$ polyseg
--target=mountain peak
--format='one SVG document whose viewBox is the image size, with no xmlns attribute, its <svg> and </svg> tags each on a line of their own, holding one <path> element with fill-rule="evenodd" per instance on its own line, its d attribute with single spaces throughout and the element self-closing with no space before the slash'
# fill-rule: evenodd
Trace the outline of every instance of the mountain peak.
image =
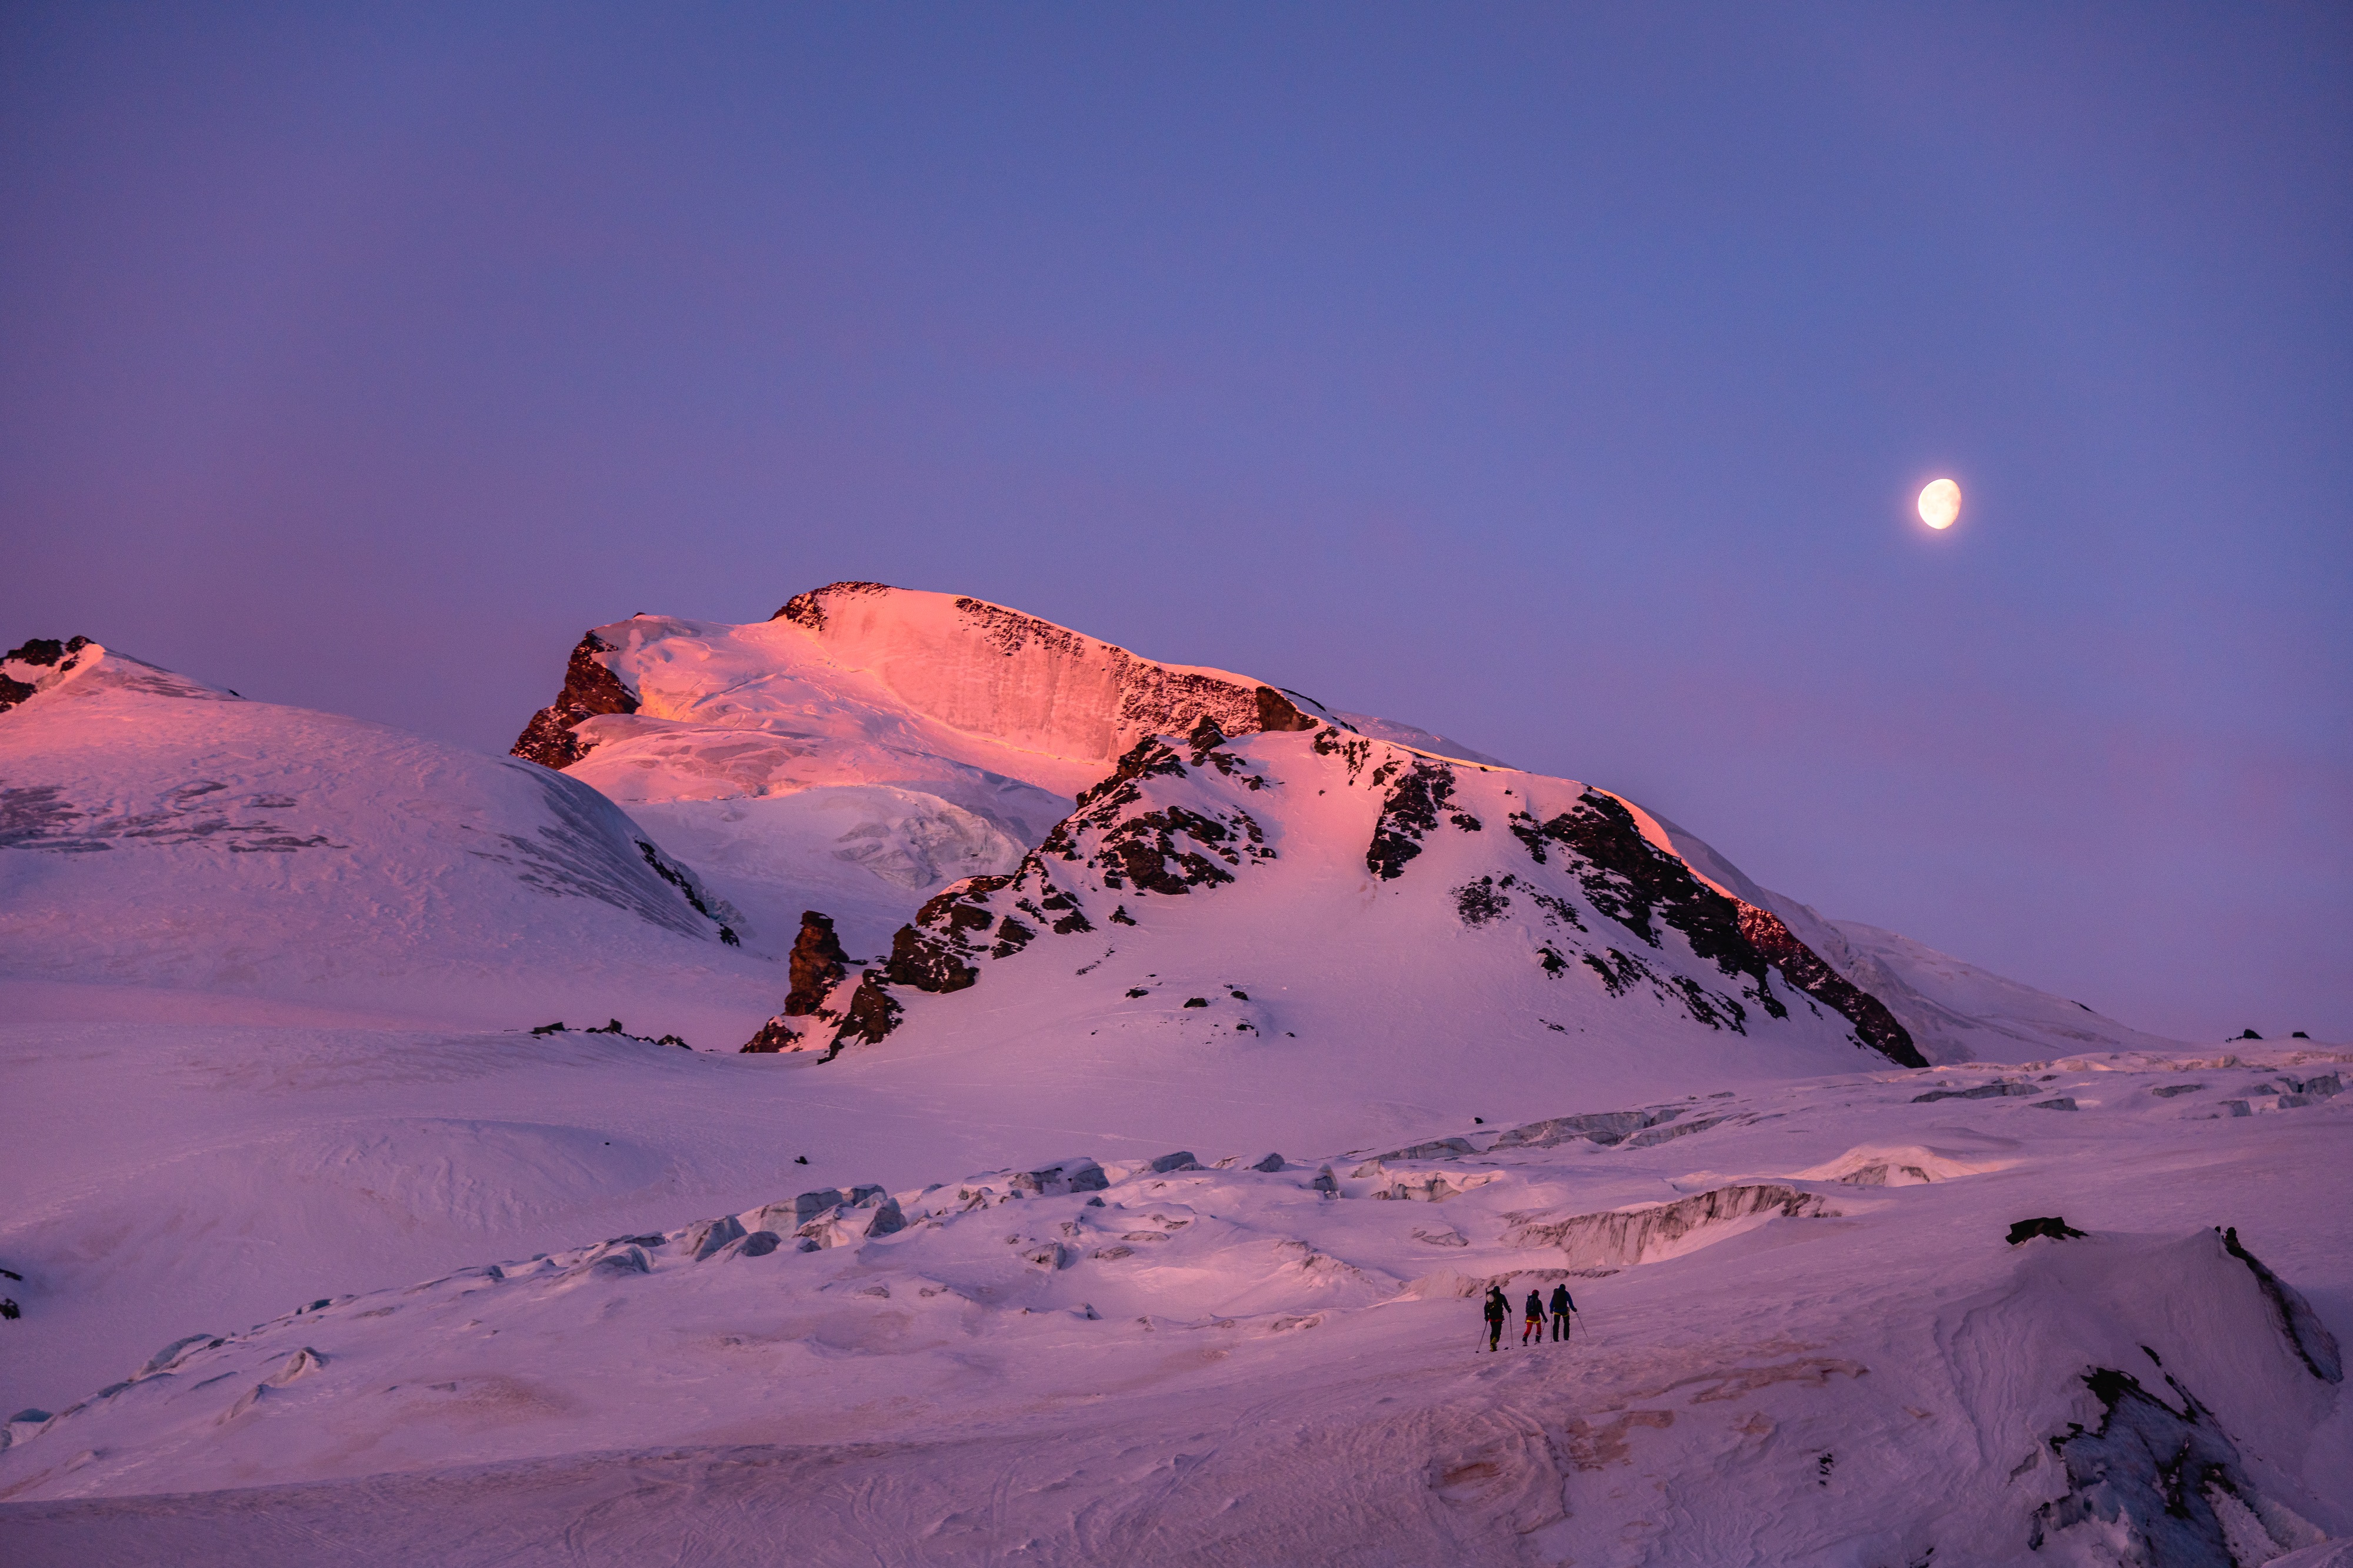
<svg viewBox="0 0 2353 1568">
<path fill-rule="evenodd" d="M 66 638 L 32 638 L 0 657 L 0 713 L 17 708 L 39 696 L 69 690 L 84 694 L 108 690 L 129 690 L 151 696 L 203 700 L 238 700 L 238 694 L 133 658 L 83 635 Z"/>
</svg>

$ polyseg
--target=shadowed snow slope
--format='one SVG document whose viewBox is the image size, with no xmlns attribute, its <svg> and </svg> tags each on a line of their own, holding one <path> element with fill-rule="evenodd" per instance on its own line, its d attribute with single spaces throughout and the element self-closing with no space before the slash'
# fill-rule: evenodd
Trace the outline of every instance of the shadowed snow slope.
<svg viewBox="0 0 2353 1568">
<path fill-rule="evenodd" d="M 533 1023 L 566 1014 L 586 1024 L 617 1014 L 718 1044 L 773 986 L 772 965 L 729 948 L 721 936 L 725 911 L 623 814 L 592 789 L 525 763 L 489 758 L 352 719 L 250 701 L 87 644 L 0 717 L 0 980 L 175 988 L 427 1019 Z"/>
</svg>

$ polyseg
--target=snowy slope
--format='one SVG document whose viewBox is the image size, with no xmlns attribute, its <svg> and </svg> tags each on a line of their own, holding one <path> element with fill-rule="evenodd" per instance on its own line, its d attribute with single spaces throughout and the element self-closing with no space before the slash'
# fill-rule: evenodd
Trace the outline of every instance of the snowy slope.
<svg viewBox="0 0 2353 1568">
<path fill-rule="evenodd" d="M 0 1141 L 0 1265 L 26 1316 L 1 1325 L 0 1405 L 34 1407 L 0 1452 L 0 1534 L 11 1563 L 448 1561 L 806 1562 L 1764 1563 L 2255 1563 L 2353 1526 L 2340 1342 L 2353 1330 L 2347 1052 L 2074 1054 L 2027 1068 L 1901 1069 L 1917 1018 L 1934 1052 L 2017 1053 L 2080 1027 L 2066 1005 L 1761 890 L 1703 843 L 1617 795 L 1392 736 L 1219 671 L 1170 671 L 990 605 L 839 586 L 761 628 L 636 618 L 586 644 L 540 742 L 581 746 L 565 775 L 211 689 L 87 644 L 0 665 L 0 1101 L 38 1109 Z M 747 1057 L 513 1026 L 613 1016 L 725 1047 L 776 1005 L 805 906 L 838 913 L 848 954 L 797 953 L 825 1011 L 789 1018 L 807 1049 Z M 1482 1359 L 1469 1288 L 1572 1285 L 1588 1340 Z M 2007 1245 L 2011 1223 L 2046 1214 L 2091 1234 Z"/>
<path fill-rule="evenodd" d="M 63 986 L 162 989 L 394 1017 L 531 1025 L 564 1016 L 588 1024 L 619 1015 L 634 1025 L 719 1045 L 774 990 L 773 967 L 723 941 L 726 909 L 596 791 L 525 763 L 487 758 L 352 719 L 248 700 L 86 642 L 41 664 L 13 657 L 0 670 L 19 695 L 0 716 L 0 988 L 14 984 L 53 998 Z"/>
<path fill-rule="evenodd" d="M 940 1148 L 928 1175 L 817 1176 L 709 1207 L 383 1290 L 303 1292 L 254 1328 L 189 1310 L 71 1408 L 14 1424 L 0 1465 L 0 1521 L 16 1561 L 304 1562 L 332 1542 L 339 1561 L 761 1563 L 789 1539 L 794 1562 L 1672 1563 L 2260 1563 L 2353 1530 L 2353 1437 L 2341 1374 L 2353 1313 L 2353 1173 L 2343 1051 L 2078 1058 L 2020 1071 L 1868 1072 L 1622 1108 L 1620 1115 L 1419 1127 L 1413 1146 L 1298 1147 L 1283 1161 L 1219 1140 L 1228 1108 L 1203 1102 L 1188 1161 L 1067 1140 L 1059 1159 L 987 1162 Z M 1485 1352 L 1474 1293 L 1492 1279 L 1519 1296 L 1565 1280 L 1580 1310 L 1569 1343 Z M 902 1164 L 926 1132 L 882 1121 L 874 1165 Z M 2082 1237 L 2008 1241 L 2014 1221 L 2059 1215 Z M 662 1072 L 742 1074 L 761 1064 L 670 1054 Z"/>
<path fill-rule="evenodd" d="M 1694 878 L 1622 800 L 1574 782 L 1443 761 L 1331 726 L 1228 738 L 1205 719 L 1185 741 L 1143 741 L 1012 875 L 973 879 L 940 893 L 895 937 L 888 965 L 843 981 L 813 1019 L 807 1046 L 1071 1055 L 1079 1037 L 1171 1067 L 1219 1059 L 1221 1070 L 1344 1072 L 1413 1100 L 1464 1075 L 1500 1075 L 1557 1092 L 1657 1092 L 1725 1077 L 1815 1074 L 1869 1056 L 1922 1066 L 1894 1018 L 1809 953 L 1768 911 L 1738 902 Z"/>
<path fill-rule="evenodd" d="M 1902 936 L 1856 922 L 1831 920 L 1796 899 L 1759 887 L 1714 847 L 1678 825 L 1654 816 L 1667 844 L 1700 875 L 1730 895 L 1772 910 L 1813 952 L 1848 980 L 1882 1002 L 1905 1027 L 1924 1057 L 1932 1062 L 2021 1061 L 2087 1051 L 2180 1048 L 2185 1043 L 2147 1034 L 2098 1014 L 2083 1005 L 2010 981 Z"/>
<path fill-rule="evenodd" d="M 574 651 L 558 700 L 530 721 L 513 751 L 596 786 L 689 857 L 746 916 L 745 940 L 755 951 L 780 952 L 793 942 L 803 909 L 823 908 L 855 952 L 878 949 L 931 890 L 963 877 L 1008 870 L 1138 738 L 1212 715 L 1232 731 L 1304 726 L 1322 710 L 1306 699 L 1226 671 L 1164 664 L 1002 606 L 966 597 L 847 582 L 795 596 L 770 621 L 742 626 L 645 616 L 592 629 Z"/>
<path fill-rule="evenodd" d="M 692 864 L 744 917 L 743 935 L 753 951 L 782 955 L 809 908 L 828 914 L 852 955 L 875 955 L 930 894 L 962 878 L 1009 873 L 1120 756 L 1149 734 L 1185 734 L 1206 714 L 1228 735 L 1307 729 L 1321 721 L 1437 758 L 1502 769 L 1499 760 L 1426 730 L 1368 715 L 1330 712 L 1300 693 L 1224 670 L 1166 665 L 1004 606 L 965 597 L 846 582 L 794 597 L 768 622 L 740 626 L 645 616 L 592 629 L 574 651 L 562 693 L 526 727 L 514 751 L 596 786 Z M 2014 1059 L 2093 1048 L 2141 1048 L 2168 1043 L 1902 940 L 1868 941 L 1795 900 L 1760 889 L 1696 835 L 1649 815 L 1656 841 L 1726 894 L 1780 918 L 1795 937 L 1846 980 L 1883 1003 L 1928 1060 Z"/>
</svg>

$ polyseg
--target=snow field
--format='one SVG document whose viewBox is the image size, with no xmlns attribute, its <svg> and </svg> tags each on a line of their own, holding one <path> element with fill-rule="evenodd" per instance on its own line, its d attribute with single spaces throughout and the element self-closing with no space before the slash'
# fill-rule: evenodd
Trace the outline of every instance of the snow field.
<svg viewBox="0 0 2353 1568">
<path fill-rule="evenodd" d="M 169 1523 L 174 1540 L 255 1541 L 266 1520 L 330 1506 L 396 1552 L 403 1472 L 443 1476 L 452 1508 L 544 1523 L 517 1560 L 618 1559 L 691 1533 L 712 1561 L 754 1561 L 788 1530 L 799 1561 L 847 1561 L 884 1540 L 902 1562 L 987 1562 L 1018 1542 L 1044 1563 L 1159 1554 L 1219 1562 L 2098 1562 L 2116 1529 L 2093 1515 L 2060 1522 L 2076 1487 L 2048 1438 L 2102 1418 L 2083 1373 L 2115 1367 L 2182 1408 L 2173 1376 L 2229 1438 L 2266 1552 L 2345 1532 L 2353 1437 L 2337 1385 L 2312 1376 L 2247 1268 L 2208 1227 L 2229 1224 L 2342 1335 L 2353 1303 L 2345 1101 L 2328 1094 L 2270 1117 L 2220 1113 L 2236 1082 L 2159 1097 L 2186 1076 L 2171 1063 L 2074 1060 L 2030 1075 L 2073 1113 L 2013 1095 L 1920 1100 L 1925 1092 L 2007 1081 L 1991 1070 L 1851 1075 L 1655 1106 L 1704 1130 L 1659 1141 L 1510 1145 L 1498 1126 L 1423 1126 L 1417 1144 L 1453 1136 L 1470 1152 L 1324 1151 L 1264 1173 L 1250 1144 L 1226 1168 L 1153 1172 L 1145 1154 L 1102 1156 L 1103 1188 L 1021 1195 L 1018 1170 L 895 1186 L 906 1229 L 802 1252 L 790 1234 L 763 1256 L 683 1222 L 388 1290 L 318 1292 L 329 1304 L 205 1341 L 0 1451 L 1 1520 L 44 1561 Z M 1525 1242 L 1546 1224 L 1772 1184 L 1816 1200 L 1811 1217 L 1736 1215 L 1614 1266 Z M 1582 1315 L 1570 1345 L 1484 1355 L 1475 1282 L 1502 1277 L 1516 1296 L 1567 1271 Z M 1914 1149 L 1984 1170 L 1886 1186 L 1806 1175 Z M 2238 1059 L 2221 1075 L 2317 1081 L 2346 1058 L 2284 1052 Z M 2063 1213 L 2085 1239 L 2005 1244 L 2012 1220 Z M 1435 1204 L 1367 1196 L 1417 1173 L 1461 1188 Z M 189 1332 L 237 1327 L 183 1321 L 119 1363 L 118 1379 Z M 654 1480 L 628 1505 L 591 1473 L 610 1467 Z M 261 1485 L 238 1506 L 153 1495 Z M 750 1234 L 782 1213 L 748 1204 L 730 1215 Z"/>
</svg>

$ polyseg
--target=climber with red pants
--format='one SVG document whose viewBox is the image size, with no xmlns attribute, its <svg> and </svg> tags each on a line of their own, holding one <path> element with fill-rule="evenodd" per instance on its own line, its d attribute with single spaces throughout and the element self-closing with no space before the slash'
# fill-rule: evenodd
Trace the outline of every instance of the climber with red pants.
<svg viewBox="0 0 2353 1568">
<path fill-rule="evenodd" d="M 1525 1300 L 1523 1339 L 1523 1346 L 1526 1345 L 1532 1337 L 1538 1342 L 1542 1342 L 1545 1322 L 1545 1308 L 1537 1292 L 1532 1289 Z"/>
</svg>

